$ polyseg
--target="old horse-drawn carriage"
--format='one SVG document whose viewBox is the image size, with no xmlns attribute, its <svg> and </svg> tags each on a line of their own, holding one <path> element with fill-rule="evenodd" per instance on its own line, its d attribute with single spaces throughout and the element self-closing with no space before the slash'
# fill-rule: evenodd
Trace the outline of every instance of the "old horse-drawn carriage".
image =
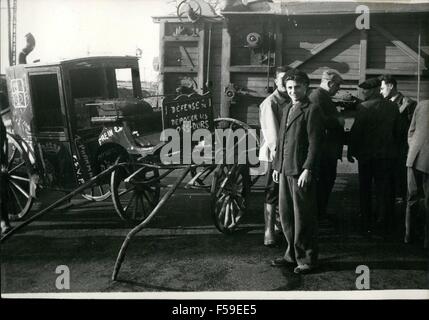
<svg viewBox="0 0 429 320">
<path fill-rule="evenodd" d="M 224 162 L 223 152 L 230 148 L 237 153 L 240 141 L 235 140 L 221 148 L 215 148 L 216 143 L 223 143 L 216 136 L 217 128 L 229 128 L 233 140 L 235 129 L 241 129 L 247 142 L 248 137 L 257 138 L 247 125 L 236 120 L 225 118 L 214 119 L 210 94 L 201 95 L 196 94 L 165 97 L 162 110 L 155 109 L 142 98 L 137 59 L 133 57 L 89 57 L 48 64 L 17 65 L 6 70 L 13 132 L 8 134 L 8 173 L 9 213 L 12 218 L 19 219 L 29 212 L 40 188 L 48 188 L 70 192 L 80 189 L 87 200 L 100 201 L 111 197 L 115 210 L 122 220 L 134 222 L 144 221 L 159 203 L 163 178 L 179 169 L 184 169 L 183 178 L 171 187 L 172 193 L 189 171 L 192 175 L 186 186 L 208 190 L 211 194 L 212 213 L 217 228 L 225 233 L 233 230 L 246 210 L 248 193 L 251 182 L 247 160 L 241 163 L 234 161 Z M 169 140 L 161 135 L 167 127 L 179 134 L 186 125 L 190 126 L 189 134 L 196 129 L 206 129 L 210 134 L 209 139 L 193 142 L 188 151 L 183 147 L 168 152 L 179 154 L 176 161 L 162 161 Z M 213 144 L 205 161 L 198 163 L 183 161 L 187 153 L 205 148 L 209 144 Z M 133 86 L 128 91 L 117 85 L 125 76 Z M 216 152 L 223 155 L 215 163 Z M 255 149 L 257 140 L 253 139 Z M 227 136 L 224 140 L 232 140 Z"/>
</svg>

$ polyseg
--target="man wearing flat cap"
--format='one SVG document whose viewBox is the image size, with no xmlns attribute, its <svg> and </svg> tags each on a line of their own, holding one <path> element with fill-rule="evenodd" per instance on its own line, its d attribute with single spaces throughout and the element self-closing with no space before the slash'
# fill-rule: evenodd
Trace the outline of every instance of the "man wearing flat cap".
<svg viewBox="0 0 429 320">
<path fill-rule="evenodd" d="M 273 162 L 273 181 L 279 183 L 279 210 L 280 220 L 287 244 L 286 253 L 280 258 L 271 261 L 272 266 L 295 266 L 294 272 L 300 274 L 308 273 L 314 269 L 317 263 L 318 254 L 317 239 L 317 214 L 316 185 L 314 176 L 317 172 L 323 126 L 319 108 L 310 102 L 306 96 L 309 84 L 309 79 L 306 73 L 293 69 L 286 73 L 284 80 L 287 92 L 291 100 L 284 108 L 277 143 L 276 152 Z"/>
<path fill-rule="evenodd" d="M 317 197 L 319 218 L 325 217 L 329 197 L 332 191 L 335 182 L 337 171 L 337 160 L 342 158 L 343 143 L 344 135 L 344 121 L 333 102 L 331 98 L 337 93 L 343 80 L 341 76 L 334 70 L 327 70 L 323 72 L 321 82 L 319 88 L 313 90 L 309 96 L 309 100 L 320 109 L 324 127 L 324 132 L 321 150 L 320 163 L 320 170 L 317 185 Z"/>
<path fill-rule="evenodd" d="M 398 108 L 390 101 L 383 99 L 380 93 L 380 80 L 376 78 L 371 78 L 359 84 L 364 101 L 359 105 L 355 120 L 351 129 L 348 156 L 349 161 L 354 162 L 352 157 L 356 157 L 358 161 L 360 196 L 361 225 L 363 233 L 370 235 L 373 231 L 374 219 L 378 220 L 377 225 L 384 236 L 393 233 L 394 209 L 394 192 L 392 184 L 393 168 L 397 154 L 399 134 L 398 130 L 399 114 Z M 374 190 L 376 202 L 375 211 L 372 205 L 372 190 Z"/>
</svg>

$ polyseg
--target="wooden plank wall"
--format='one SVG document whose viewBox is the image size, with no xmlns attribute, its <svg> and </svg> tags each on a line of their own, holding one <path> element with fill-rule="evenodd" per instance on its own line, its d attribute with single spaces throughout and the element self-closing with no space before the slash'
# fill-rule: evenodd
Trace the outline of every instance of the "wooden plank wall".
<svg viewBox="0 0 429 320">
<path fill-rule="evenodd" d="M 214 117 L 220 117 L 221 96 L 224 91 L 221 86 L 222 62 L 222 23 L 212 23 L 211 43 L 210 54 L 210 58 L 209 79 L 211 83 L 212 101 L 214 109 Z M 209 35 L 206 27 L 206 40 L 207 46 L 209 41 Z M 208 55 L 208 50 L 206 50 Z"/>
<path fill-rule="evenodd" d="M 160 71 L 161 75 L 160 80 L 162 83 L 160 87 L 160 94 L 167 94 L 165 95 L 175 94 L 177 88 L 182 85 L 187 86 L 192 86 L 197 89 L 201 89 L 203 68 L 201 64 L 201 50 L 204 49 L 200 44 L 202 37 L 204 37 L 204 31 L 190 23 L 182 23 L 179 21 L 166 21 L 161 22 L 160 39 Z M 176 34 L 176 30 L 181 27 L 183 30 L 181 34 Z"/>
<path fill-rule="evenodd" d="M 336 69 L 346 79 L 351 79 L 358 80 L 359 72 L 359 67 L 360 31 L 355 29 L 344 35 L 341 39 L 337 40 L 343 33 L 345 29 L 350 28 L 354 23 L 353 18 L 348 16 L 341 16 L 337 18 L 326 16 L 320 16 L 312 17 L 298 17 L 289 20 L 285 19 L 282 22 L 284 34 L 283 47 L 283 60 L 285 64 L 290 65 L 294 63 L 305 62 L 297 67 L 306 72 L 311 76 L 320 76 L 324 69 L 331 68 Z M 338 41 L 319 53 L 312 53 L 315 51 L 327 41 L 331 40 Z"/>
<path fill-rule="evenodd" d="M 199 61 L 199 53 L 198 42 L 168 42 L 165 46 L 165 65 L 168 66 L 189 66 L 187 67 L 193 66 L 198 67 Z M 181 47 L 187 52 L 184 52 L 179 48 Z M 189 57 L 191 64 L 187 59 Z"/>
<path fill-rule="evenodd" d="M 345 80 L 341 93 L 347 91 L 358 96 L 357 86 L 360 81 L 386 73 L 391 73 L 395 75 L 398 81 L 398 88 L 405 94 L 417 100 L 417 61 L 386 38 L 383 30 L 387 30 L 392 35 L 394 40 L 400 40 L 411 50 L 418 52 L 419 18 L 423 22 L 425 18 L 410 14 L 404 15 L 371 15 L 372 26 L 377 26 L 365 32 L 354 28 L 355 16 L 321 16 L 281 17 L 278 30 L 282 31 L 282 55 L 280 60 L 286 65 L 295 66 L 308 73 L 311 79 L 311 87 L 316 88 L 319 83 L 321 75 L 325 69 L 330 68 L 338 70 Z M 252 95 L 263 97 L 267 95 L 266 89 L 267 85 L 266 75 L 263 71 L 264 64 L 260 64 L 261 70 L 255 73 L 255 68 L 245 71 L 246 66 L 241 66 L 249 64 L 253 67 L 258 66 L 246 56 L 246 48 L 239 48 L 239 42 L 252 28 L 256 28 L 257 22 L 238 20 L 231 22 L 231 30 L 243 30 L 241 35 L 232 35 L 231 61 L 235 63 L 231 65 L 230 81 L 244 89 Z M 231 105 L 231 115 L 238 115 L 240 120 L 253 122 L 256 117 L 258 111 L 253 102 L 248 105 Z M 424 64 L 429 67 L 429 44 L 428 39 L 429 25 L 421 23 L 421 49 Z M 429 77 L 426 69 L 420 76 L 420 100 L 429 98 Z M 243 25 L 232 25 L 239 22 Z M 321 47 L 326 48 L 320 52 Z M 238 109 L 233 112 L 232 108 Z"/>
<path fill-rule="evenodd" d="M 261 52 L 245 47 L 247 33 L 257 32 L 266 36 L 268 32 L 277 33 L 272 50 L 271 71 L 275 71 L 273 66 L 282 64 L 296 66 L 310 75 L 312 88 L 318 87 L 323 70 L 330 68 L 338 70 L 345 80 L 342 90 L 357 95 L 357 84 L 362 80 L 380 75 L 386 72 L 394 73 L 397 78 L 399 90 L 417 100 L 417 62 L 407 52 L 407 48 L 418 52 L 419 20 L 420 24 L 422 61 L 429 68 L 429 32 L 428 15 L 408 14 L 388 14 L 371 15 L 371 30 L 363 31 L 355 29 L 355 16 L 350 15 L 284 16 L 263 16 L 229 17 L 227 21 L 227 29 L 223 30 L 223 22 L 211 23 L 211 45 L 209 50 L 209 24 L 205 24 L 205 47 L 204 70 L 209 70 L 215 117 L 221 114 L 231 116 L 253 125 L 258 125 L 258 105 L 268 94 L 267 87 L 273 87 L 272 74 L 267 83 L 267 61 L 261 60 Z M 228 100 L 224 96 L 224 89 L 231 82 L 246 92 L 248 96 L 242 96 L 229 106 Z M 197 73 L 185 73 L 168 74 L 164 81 L 165 88 L 171 88 L 188 76 L 196 80 L 202 76 Z M 420 76 L 420 100 L 429 98 L 429 73 L 426 69 Z M 406 50 L 402 50 L 396 46 L 379 31 L 380 28 L 393 35 L 394 39 L 402 41 Z M 187 51 L 196 65 L 202 61 L 198 59 L 198 50 L 188 44 Z M 180 53 L 169 49 L 166 43 L 166 58 L 169 62 Z M 166 23 L 166 33 L 171 33 L 174 26 Z M 210 63 L 207 69 L 208 52 L 210 51 Z M 179 68 L 184 65 L 177 62 Z M 205 83 L 207 75 L 203 74 Z"/>
<path fill-rule="evenodd" d="M 397 73 L 396 78 L 398 82 L 398 88 L 402 93 L 411 97 L 417 100 L 417 62 L 412 60 L 411 58 L 381 35 L 375 30 L 370 30 L 368 43 L 369 47 L 368 62 L 368 68 L 375 69 L 389 69 L 393 74 Z M 386 30 L 409 47 L 416 52 L 418 51 L 418 37 L 420 28 L 421 40 L 421 54 L 427 69 L 429 66 L 429 32 L 428 15 L 419 16 L 410 14 L 402 15 L 377 15 L 371 20 L 374 24 Z M 426 69 L 421 76 L 420 91 L 420 100 L 429 99 L 429 74 Z"/>
</svg>

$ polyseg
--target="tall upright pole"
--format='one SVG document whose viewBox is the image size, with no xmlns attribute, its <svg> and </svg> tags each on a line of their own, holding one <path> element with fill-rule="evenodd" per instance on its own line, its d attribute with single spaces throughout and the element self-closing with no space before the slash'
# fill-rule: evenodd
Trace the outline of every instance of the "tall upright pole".
<svg viewBox="0 0 429 320">
<path fill-rule="evenodd" d="M 16 65 L 16 36 L 17 16 L 17 0 L 13 0 L 12 17 L 12 41 L 11 45 L 12 55 L 12 65 Z"/>
<path fill-rule="evenodd" d="M 8 26 L 8 33 L 9 65 L 11 66 L 16 64 L 16 34 L 17 14 L 17 0 L 13 0 L 13 4 L 11 4 L 11 0 L 7 0 L 7 4 Z"/>
<path fill-rule="evenodd" d="M 421 18 L 419 18 L 419 25 L 418 44 L 418 54 L 417 79 L 417 102 L 420 102 L 420 95 L 421 77 L 421 28 Z"/>
<path fill-rule="evenodd" d="M 3 8 L 1 6 L 2 2 L 0 0 L 0 45 L 2 42 L 2 14 L 2 10 Z M 0 75 L 1 73 L 2 67 L 1 69 L 2 61 L 2 52 L 0 49 Z"/>
<path fill-rule="evenodd" d="M 7 11 L 8 21 L 7 19 L 8 25 L 8 50 L 9 66 L 13 65 L 12 64 L 12 54 L 11 45 L 12 39 L 11 41 L 12 36 L 11 23 L 11 4 L 10 0 L 7 0 Z"/>
</svg>

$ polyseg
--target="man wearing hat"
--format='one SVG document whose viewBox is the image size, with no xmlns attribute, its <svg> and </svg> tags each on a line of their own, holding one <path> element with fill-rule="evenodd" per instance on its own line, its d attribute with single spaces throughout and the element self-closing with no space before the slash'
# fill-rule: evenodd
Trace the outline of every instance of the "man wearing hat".
<svg viewBox="0 0 429 320">
<path fill-rule="evenodd" d="M 335 183 L 337 167 L 337 160 L 342 158 L 343 143 L 344 135 L 344 120 L 339 113 L 331 98 L 337 93 L 343 80 L 341 76 L 334 70 L 327 70 L 323 72 L 321 82 L 319 88 L 313 90 L 309 96 L 309 100 L 315 105 L 320 107 L 320 113 L 322 117 L 324 126 L 324 135 L 321 149 L 319 178 L 317 182 L 317 197 L 319 218 L 326 216 L 326 211 L 329 197 Z"/>
<path fill-rule="evenodd" d="M 323 126 L 319 108 L 311 103 L 306 95 L 309 84 L 309 78 L 305 73 L 293 68 L 285 74 L 285 85 L 291 100 L 284 109 L 279 132 L 275 157 L 273 163 L 273 180 L 279 184 L 279 210 L 280 220 L 287 244 L 286 253 L 280 258 L 271 261 L 271 266 L 295 266 L 294 272 L 300 274 L 308 273 L 314 269 L 317 263 L 318 254 L 317 239 L 317 208 L 315 175 L 317 173 Z"/>
<path fill-rule="evenodd" d="M 373 229 L 373 219 L 377 218 L 377 223 L 384 235 L 392 231 L 392 226 L 394 211 L 394 196 L 392 183 L 393 167 L 397 154 L 399 134 L 398 130 L 399 112 L 397 107 L 390 101 L 383 99 L 380 93 L 380 80 L 376 78 L 371 78 L 359 84 L 364 101 L 360 104 L 350 133 L 350 143 L 348 151 L 348 160 L 353 162 L 353 157 L 357 158 L 358 162 L 360 193 L 360 204 L 362 231 L 370 236 Z M 375 212 L 373 212 L 372 201 L 372 194 L 374 190 L 376 202 Z"/>
</svg>

